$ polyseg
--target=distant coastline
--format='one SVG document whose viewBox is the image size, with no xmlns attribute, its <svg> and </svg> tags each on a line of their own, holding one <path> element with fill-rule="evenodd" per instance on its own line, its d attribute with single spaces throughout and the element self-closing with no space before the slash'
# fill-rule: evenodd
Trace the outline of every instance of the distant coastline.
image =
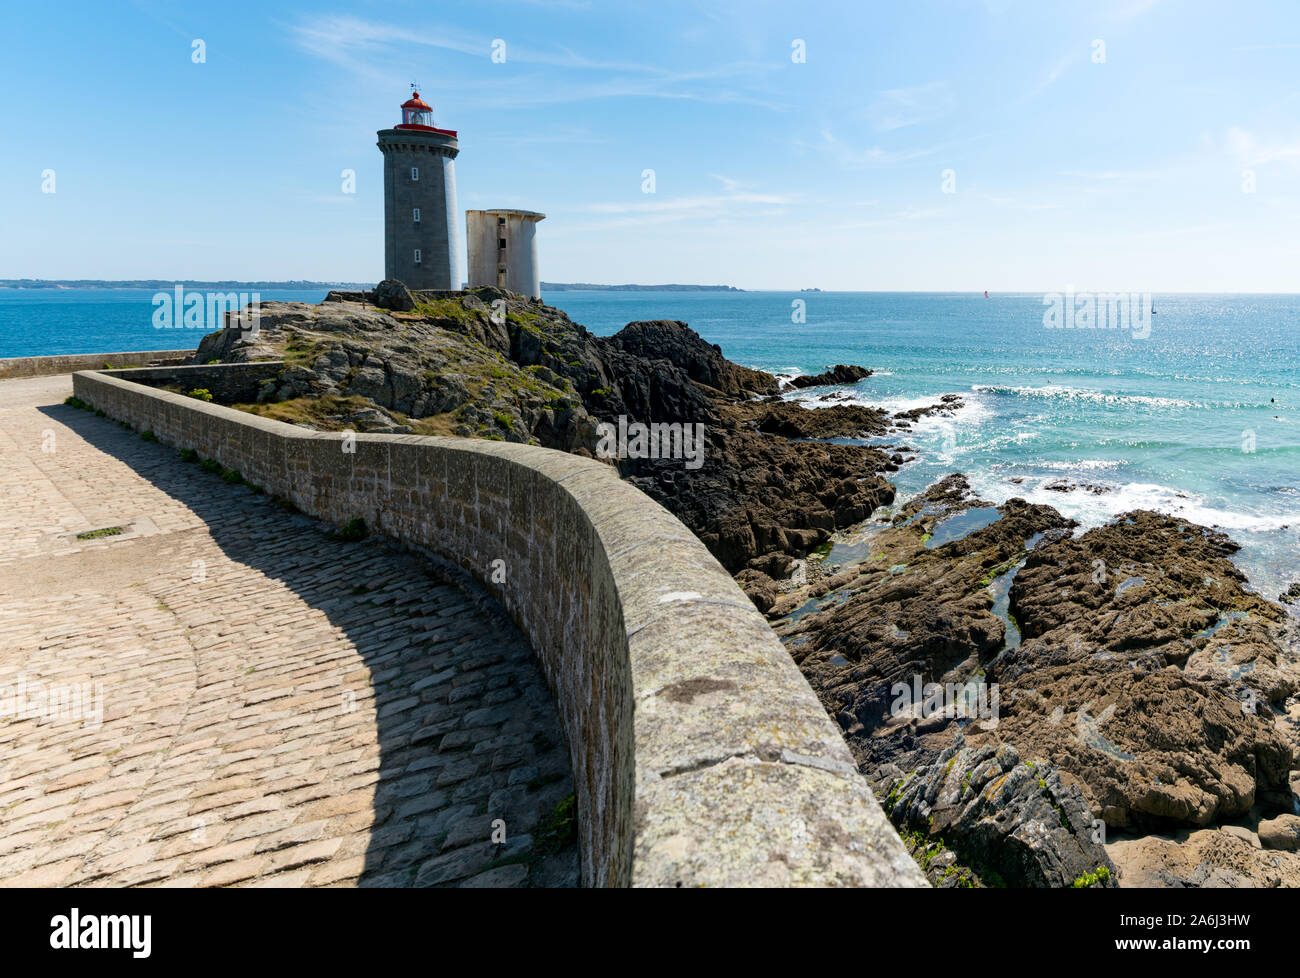
<svg viewBox="0 0 1300 978">
<path fill-rule="evenodd" d="M 561 283 L 541 282 L 541 290 L 554 292 L 571 291 L 611 291 L 634 292 L 739 292 L 746 291 L 732 286 L 718 285 L 667 284 L 659 285 L 639 285 L 635 284 L 609 285 L 586 283 Z"/>
<path fill-rule="evenodd" d="M 174 280 L 149 279 L 145 280 L 76 280 L 0 279 L 0 289 L 45 290 L 90 290 L 137 289 L 170 290 L 178 283 Z M 302 290 L 321 289 L 367 290 L 374 287 L 375 282 L 350 282 L 297 280 L 253 281 L 221 280 L 217 281 L 188 281 L 183 284 L 192 289 L 225 289 L 239 287 L 245 288 Z M 726 285 L 704 285 L 682 284 L 644 285 L 631 284 L 613 285 L 586 283 L 561 283 L 541 282 L 542 290 L 555 292 L 576 291 L 659 292 L 742 292 L 746 290 Z"/>
<path fill-rule="evenodd" d="M 172 290 L 177 284 L 177 280 L 52 280 L 30 279 L 0 279 L 0 288 L 19 289 L 81 290 L 98 289 L 139 289 Z M 245 288 L 302 290 L 315 289 L 340 289 L 359 290 L 373 288 L 374 282 L 324 282 L 300 280 L 268 281 L 252 281 L 222 280 L 218 281 L 189 281 L 182 283 L 191 289 L 223 289 L 241 287 Z"/>
</svg>

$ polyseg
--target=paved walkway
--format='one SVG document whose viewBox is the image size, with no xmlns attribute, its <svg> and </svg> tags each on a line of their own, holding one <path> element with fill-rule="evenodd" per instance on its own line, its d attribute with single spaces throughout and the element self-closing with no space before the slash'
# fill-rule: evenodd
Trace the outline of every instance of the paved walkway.
<svg viewBox="0 0 1300 978">
<path fill-rule="evenodd" d="M 287 513 L 254 492 L 180 461 L 176 452 L 106 420 L 63 405 L 72 379 L 59 377 L 0 381 L 0 885 L 575 885 L 578 858 L 571 842 L 554 851 L 551 821 L 573 789 L 558 721 L 533 655 L 520 635 L 416 559 L 371 540 L 355 544 L 331 540 L 320 523 Z M 78 532 L 123 526 L 122 534 L 78 541 Z M 504 821 L 505 843 L 492 840 L 497 819 Z"/>
</svg>

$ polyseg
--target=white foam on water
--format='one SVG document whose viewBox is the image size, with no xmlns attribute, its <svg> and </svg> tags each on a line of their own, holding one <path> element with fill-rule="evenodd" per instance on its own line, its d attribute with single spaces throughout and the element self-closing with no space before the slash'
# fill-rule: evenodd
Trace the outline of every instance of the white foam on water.
<svg viewBox="0 0 1300 978">
<path fill-rule="evenodd" d="M 779 383 L 779 390 L 783 390 L 787 388 L 793 379 L 799 376 L 804 376 L 803 371 L 796 367 L 785 367 L 775 370 L 767 370 L 766 368 L 754 367 L 749 368 L 765 372 L 769 372 L 776 377 Z"/>
<path fill-rule="evenodd" d="M 1180 399 L 1141 395 L 1119 394 L 1055 385 L 1036 387 L 1022 387 L 998 385 L 974 384 L 972 390 L 982 393 L 1067 401 L 1076 401 L 1117 406 L 1141 405 L 1151 407 L 1168 407 L 1187 408 L 1204 407 L 1208 405 Z"/>
<path fill-rule="evenodd" d="M 940 399 L 944 393 L 959 393 L 954 391 L 914 397 L 904 396 L 880 396 L 853 386 L 835 388 L 836 403 L 850 403 L 887 411 L 894 414 L 940 405 L 941 411 L 908 422 L 911 427 L 900 432 L 905 438 L 908 434 L 924 435 L 937 432 L 943 433 L 956 427 L 977 427 L 992 415 L 991 407 L 979 396 L 963 395 L 962 405 L 955 408 L 943 405 Z M 821 395 L 808 395 L 802 392 L 787 398 L 813 408 L 825 405 L 817 400 Z"/>
<path fill-rule="evenodd" d="M 1076 461 L 1046 461 L 1033 463 L 1038 467 L 1056 471 L 1101 471 L 1118 469 L 1129 463 L 1125 459 L 1085 459 Z"/>
<path fill-rule="evenodd" d="M 1199 525 L 1231 531 L 1266 532 L 1278 530 L 1285 526 L 1296 527 L 1300 520 L 1300 513 L 1261 515 L 1225 509 L 1212 505 L 1202 496 L 1164 485 L 1148 483 L 1107 484 L 1104 480 L 1095 484 L 1111 490 L 1100 494 L 1081 487 L 1062 492 L 1046 489 L 1047 485 L 1057 481 L 1057 477 L 1039 478 L 1029 477 L 1020 485 L 1008 483 L 1002 474 L 988 472 L 976 474 L 971 481 L 978 495 L 1000 504 L 1013 497 L 1021 497 L 1032 503 L 1050 505 L 1066 516 L 1079 521 L 1086 528 L 1100 525 L 1123 513 L 1135 510 L 1150 510 L 1182 518 Z M 1111 460 L 1097 460 L 1108 466 Z"/>
</svg>

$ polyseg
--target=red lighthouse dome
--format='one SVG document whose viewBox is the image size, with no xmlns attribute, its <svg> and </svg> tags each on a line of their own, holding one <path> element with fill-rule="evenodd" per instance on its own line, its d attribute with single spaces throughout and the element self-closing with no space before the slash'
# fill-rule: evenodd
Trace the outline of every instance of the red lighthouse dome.
<svg viewBox="0 0 1300 978">
<path fill-rule="evenodd" d="M 414 91 L 411 98 L 401 105 L 403 122 L 394 127 L 400 130 L 414 130 L 434 132 L 455 136 L 455 131 L 436 128 L 433 124 L 432 107 L 422 100 L 418 91 Z"/>
<path fill-rule="evenodd" d="M 419 91 L 414 91 L 410 99 L 402 104 L 402 123 L 396 128 L 433 129 L 433 123 L 432 108 L 420 98 Z"/>
</svg>

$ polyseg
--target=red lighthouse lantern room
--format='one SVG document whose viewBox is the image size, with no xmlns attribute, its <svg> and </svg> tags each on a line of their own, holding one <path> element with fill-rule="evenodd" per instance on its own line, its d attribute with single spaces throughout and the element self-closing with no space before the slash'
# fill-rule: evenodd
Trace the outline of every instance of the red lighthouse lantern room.
<svg viewBox="0 0 1300 978">
<path fill-rule="evenodd" d="M 402 104 L 402 123 L 395 128 L 401 129 L 412 129 L 434 131 L 432 108 L 420 98 L 419 91 L 414 91 L 410 99 Z"/>
<path fill-rule="evenodd" d="M 400 130 L 414 130 L 437 133 L 454 137 L 457 133 L 453 130 L 441 129 L 434 126 L 431 106 L 422 100 L 418 91 L 412 91 L 412 97 L 401 105 L 402 113 L 402 122 L 393 128 Z"/>
</svg>

